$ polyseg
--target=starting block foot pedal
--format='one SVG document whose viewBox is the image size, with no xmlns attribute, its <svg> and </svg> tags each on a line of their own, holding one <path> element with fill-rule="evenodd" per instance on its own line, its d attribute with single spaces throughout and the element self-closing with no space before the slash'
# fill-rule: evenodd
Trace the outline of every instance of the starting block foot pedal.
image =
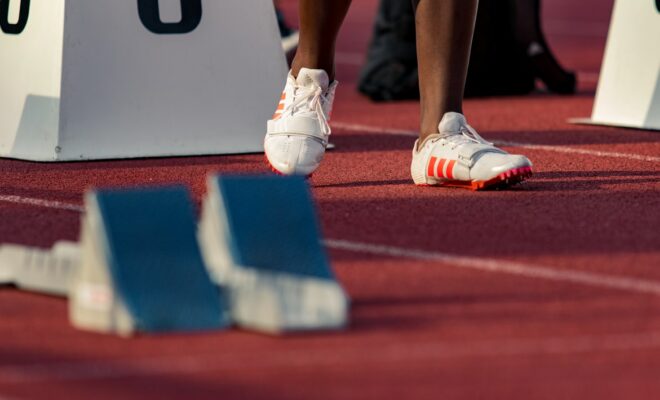
<svg viewBox="0 0 660 400">
<path fill-rule="evenodd" d="M 230 305 L 234 322 L 240 326 L 273 333 L 299 330 L 338 329 L 345 327 L 347 320 L 348 298 L 335 278 L 320 240 L 320 231 L 311 194 L 304 178 L 261 176 L 257 177 L 224 176 L 209 178 L 207 197 L 204 201 L 199 233 L 199 241 L 212 276 L 218 283 L 229 288 Z"/>
<path fill-rule="evenodd" d="M 80 266 L 72 281 L 70 296 L 70 315 L 72 324 L 78 328 L 127 336 L 137 332 L 157 333 L 162 332 L 208 330 L 229 326 L 229 317 L 221 289 L 213 284 L 205 267 L 196 238 L 196 228 L 192 206 L 187 189 L 175 187 L 166 189 L 117 190 L 90 192 L 86 197 L 86 213 L 82 225 Z"/>
<path fill-rule="evenodd" d="M 0 284 L 12 284 L 23 290 L 64 297 L 68 296 L 71 277 L 77 269 L 79 262 L 79 248 L 76 243 L 66 242 L 59 242 L 51 249 L 44 249 L 15 245 L 4 245 L 0 247 Z"/>
</svg>

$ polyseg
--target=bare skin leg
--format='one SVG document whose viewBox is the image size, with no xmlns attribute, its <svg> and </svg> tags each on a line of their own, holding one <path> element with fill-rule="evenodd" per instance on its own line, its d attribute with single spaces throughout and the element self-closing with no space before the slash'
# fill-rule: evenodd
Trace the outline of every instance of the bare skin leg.
<svg viewBox="0 0 660 400">
<path fill-rule="evenodd" d="M 420 142 L 429 135 L 437 132 L 439 123 L 446 112 L 462 112 L 463 96 L 478 4 L 478 0 L 413 0 L 416 17 L 417 47 L 419 70 L 421 102 Z"/>
<path fill-rule="evenodd" d="M 334 80 L 335 72 L 334 58 L 336 38 L 352 0 L 299 0 L 300 26 L 300 40 L 298 49 L 292 64 L 292 74 L 296 76 L 301 68 L 322 69 L 328 73 L 330 80 Z"/>
<path fill-rule="evenodd" d="M 412 0 L 415 7 L 421 102 L 420 136 L 422 140 L 429 135 L 437 132 L 438 125 L 444 114 L 451 111 L 462 113 L 462 101 L 477 10 L 478 0 Z M 352 0 L 299 0 L 300 24 L 300 42 L 298 51 L 292 65 L 292 72 L 295 77 L 302 67 L 325 70 L 332 80 L 335 74 L 334 58 L 336 37 Z"/>
</svg>

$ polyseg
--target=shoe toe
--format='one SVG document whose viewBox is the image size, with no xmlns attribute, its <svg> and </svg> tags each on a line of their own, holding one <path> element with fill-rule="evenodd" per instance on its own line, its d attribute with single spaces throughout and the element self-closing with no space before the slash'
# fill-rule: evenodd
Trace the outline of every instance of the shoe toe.
<svg viewBox="0 0 660 400">
<path fill-rule="evenodd" d="M 308 137 L 293 135 L 273 135 L 267 137 L 265 141 L 265 152 L 268 160 L 273 168 L 284 175 L 310 175 L 317 169 L 322 159 L 325 152 L 325 147 L 317 139 Z"/>
<path fill-rule="evenodd" d="M 496 153 L 485 153 L 477 160 L 470 170 L 471 179 L 477 181 L 486 181 L 495 177 L 504 172 L 519 168 L 532 167 L 532 164 L 530 160 L 524 156 L 520 155 L 516 155 Z"/>
</svg>

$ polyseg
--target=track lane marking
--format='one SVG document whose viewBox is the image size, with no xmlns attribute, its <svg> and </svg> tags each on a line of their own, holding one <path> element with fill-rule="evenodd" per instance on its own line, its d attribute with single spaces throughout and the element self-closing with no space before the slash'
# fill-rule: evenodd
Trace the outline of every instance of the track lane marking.
<svg viewBox="0 0 660 400">
<path fill-rule="evenodd" d="M 261 369 L 281 370 L 286 367 L 304 369 L 324 367 L 360 366 L 375 369 L 384 365 L 399 365 L 406 362 L 430 362 L 443 359 L 517 357 L 536 356 L 555 356 L 590 353 L 640 351 L 660 348 L 660 332 L 650 332 L 576 336 L 572 337 L 518 338 L 456 342 L 407 342 L 396 341 L 389 344 L 377 344 L 377 351 L 366 351 L 365 347 L 354 347 L 344 346 L 330 349 L 320 348 L 300 352 L 296 350 L 276 350 L 265 353 L 224 352 L 216 354 L 203 353 L 195 355 L 78 361 L 74 362 L 68 361 L 0 366 L 0 385 L 26 385 L 43 382 L 59 382 L 135 378 L 165 375 L 201 374 L 210 372 L 250 370 Z"/>
<path fill-rule="evenodd" d="M 660 281 L 633 278 L 566 269 L 556 269 L 551 267 L 526 264 L 482 257 L 475 257 L 431 251 L 403 248 L 381 244 L 365 243 L 339 239 L 328 239 L 323 242 L 327 248 L 390 257 L 427 261 L 435 261 L 449 264 L 451 266 L 488 272 L 495 272 L 535 279 L 539 279 L 558 282 L 564 282 L 594 287 L 626 291 L 641 294 L 649 294 L 660 296 Z M 0 201 L 37 206 L 47 208 L 80 212 L 84 212 L 84 207 L 78 205 L 32 198 L 23 198 L 19 196 L 6 196 L 0 195 Z"/>
<path fill-rule="evenodd" d="M 0 195 L 0 202 L 4 202 L 39 207 L 62 210 L 78 212 L 84 212 L 84 207 L 80 205 L 56 201 L 41 199 L 37 198 L 25 197 L 14 195 Z"/>
<path fill-rule="evenodd" d="M 421 250 L 416 250 L 378 244 L 364 243 L 342 240 L 328 239 L 323 242 L 330 249 L 341 250 L 374 255 L 425 261 L 434 261 L 448 264 L 449 266 L 480 271 L 501 273 L 535 279 L 569 283 L 602 288 L 619 290 L 643 294 L 649 294 L 660 296 L 660 281 L 642 279 L 565 269 L 559 269 L 495 259 L 465 256 L 447 253 Z"/>
<path fill-rule="evenodd" d="M 515 147 L 554 152 L 572 154 L 576 154 L 607 158 L 616 158 L 625 159 L 648 162 L 660 162 L 660 157 L 649 156 L 631 153 L 610 152 L 584 149 L 564 146 L 546 145 L 500 140 L 495 140 L 494 143 L 501 146 Z M 383 128 L 374 126 L 348 123 L 339 121 L 331 123 L 332 127 L 343 130 L 358 132 L 406 136 L 417 137 L 419 134 L 415 131 L 401 129 Z"/>
</svg>

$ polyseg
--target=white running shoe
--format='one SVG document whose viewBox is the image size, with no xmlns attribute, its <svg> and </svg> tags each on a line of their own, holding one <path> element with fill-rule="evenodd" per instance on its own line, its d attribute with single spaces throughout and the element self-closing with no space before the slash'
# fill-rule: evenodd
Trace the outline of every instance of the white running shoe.
<svg viewBox="0 0 660 400">
<path fill-rule="evenodd" d="M 317 169 L 324 155 L 331 132 L 329 120 L 335 93 L 338 82 L 330 83 L 326 71 L 303 68 L 295 79 L 290 73 L 278 107 L 273 117 L 267 124 L 267 132 L 264 144 L 266 158 L 274 172 L 286 175 L 302 175 L 309 176 Z"/>
<path fill-rule="evenodd" d="M 431 135 L 421 144 L 417 141 L 413 150 L 413 158 L 411 166 L 412 180 L 418 185 L 446 186 L 466 188 L 476 190 L 508 187 L 521 182 L 532 175 L 532 164 L 529 159 L 521 155 L 511 155 L 487 142 L 467 123 L 465 117 L 459 113 L 451 112 L 445 114 L 439 125 L 439 133 Z"/>
</svg>

